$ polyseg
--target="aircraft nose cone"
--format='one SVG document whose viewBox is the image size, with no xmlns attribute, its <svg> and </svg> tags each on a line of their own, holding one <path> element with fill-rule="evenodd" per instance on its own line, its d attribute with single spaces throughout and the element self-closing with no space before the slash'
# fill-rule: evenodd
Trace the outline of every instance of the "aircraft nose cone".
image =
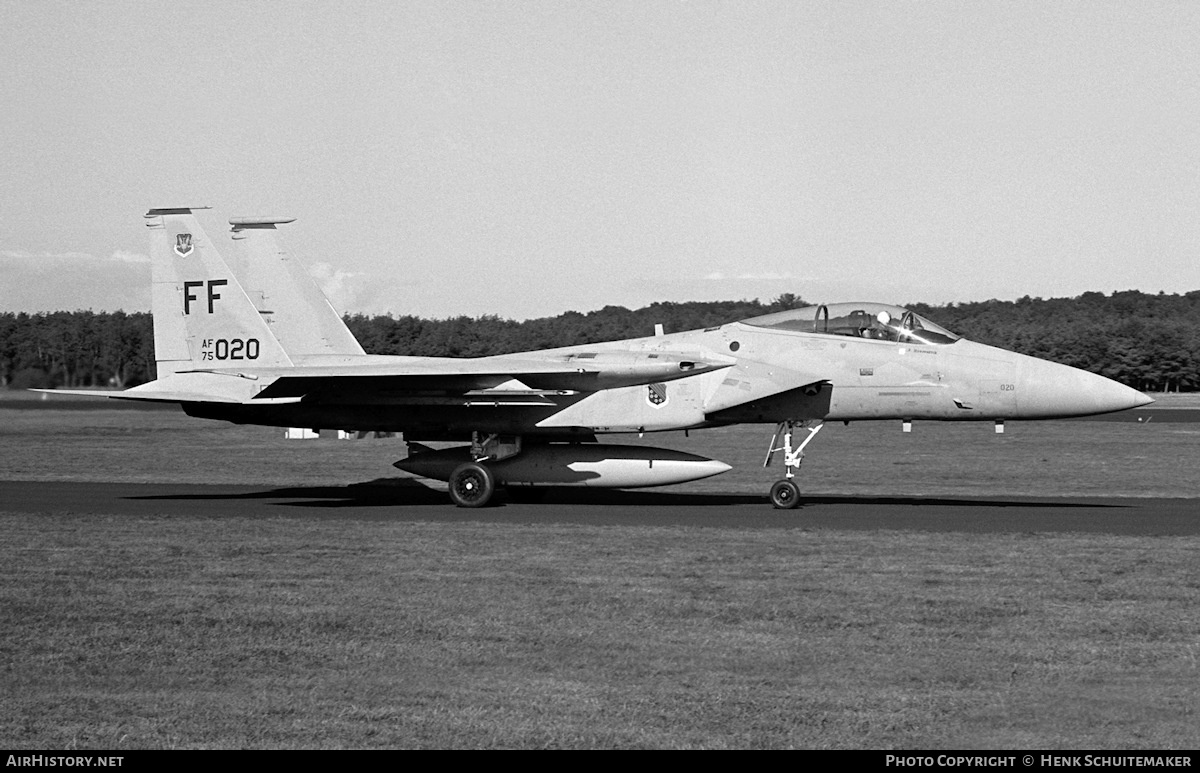
<svg viewBox="0 0 1200 773">
<path fill-rule="evenodd" d="M 1152 403 L 1153 399 L 1138 391 L 1105 377 L 1069 366 L 1038 360 L 1025 362 L 1024 375 L 1029 387 L 1025 392 L 1026 406 L 1047 417 L 1088 416 L 1130 409 Z"/>
<path fill-rule="evenodd" d="M 1138 391 L 1110 379 L 1094 374 L 1084 372 L 1085 378 L 1081 379 L 1084 393 L 1086 397 L 1091 403 L 1096 413 L 1105 413 L 1129 409 L 1153 403 L 1153 399 Z"/>
</svg>

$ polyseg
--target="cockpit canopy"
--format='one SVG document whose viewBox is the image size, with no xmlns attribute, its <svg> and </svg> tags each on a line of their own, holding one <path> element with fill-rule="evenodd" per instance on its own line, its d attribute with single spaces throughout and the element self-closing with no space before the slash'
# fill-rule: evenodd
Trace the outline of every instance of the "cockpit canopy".
<svg viewBox="0 0 1200 773">
<path fill-rule="evenodd" d="M 903 307 L 872 303 L 841 303 L 806 307 L 743 320 L 744 324 L 771 329 L 936 345 L 952 344 L 960 337 Z"/>
</svg>

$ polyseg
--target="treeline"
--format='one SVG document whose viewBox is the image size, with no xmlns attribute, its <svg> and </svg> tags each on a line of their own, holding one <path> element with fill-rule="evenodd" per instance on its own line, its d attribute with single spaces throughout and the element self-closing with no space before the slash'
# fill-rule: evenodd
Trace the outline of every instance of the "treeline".
<svg viewBox="0 0 1200 773">
<path fill-rule="evenodd" d="M 556 317 L 539 318 L 520 322 L 489 316 L 479 318 L 459 317 L 443 320 L 431 320 L 408 316 L 400 317 L 352 315 L 346 318 L 348 326 L 367 352 L 421 356 L 475 357 L 593 343 L 653 335 L 656 324 L 661 324 L 668 333 L 719 325 L 746 318 L 808 305 L 797 296 L 785 293 L 769 303 L 752 300 L 711 302 L 657 303 L 635 310 L 612 306 L 586 313 L 566 312 Z"/>
<path fill-rule="evenodd" d="M 132 386 L 152 379 L 154 372 L 154 351 L 151 315 L 146 313 L 76 311 L 32 314 L 22 313 L 0 313 L 0 385 L 14 388 Z"/>
<path fill-rule="evenodd" d="M 1191 391 L 1200 389 L 1200 290 L 1181 295 L 1151 294 L 1129 291 L 1111 294 L 1089 293 L 1070 299 L 1039 299 L 1026 297 L 1016 301 L 989 301 L 933 306 L 912 303 L 912 309 L 966 338 L 1093 371 L 1139 389 L 1158 391 Z M 659 323 L 669 332 L 708 327 L 808 304 L 796 295 L 784 294 L 768 303 L 749 301 L 658 303 L 636 310 L 613 306 L 586 313 L 573 312 L 521 322 L 491 317 L 432 320 L 412 317 L 347 315 L 348 325 L 368 353 L 471 357 L 583 344 L 651 335 Z M 80 311 L 43 314 L 0 313 L 0 386 L 19 388 L 50 386 L 132 386 L 155 377 L 151 315 Z"/>
</svg>

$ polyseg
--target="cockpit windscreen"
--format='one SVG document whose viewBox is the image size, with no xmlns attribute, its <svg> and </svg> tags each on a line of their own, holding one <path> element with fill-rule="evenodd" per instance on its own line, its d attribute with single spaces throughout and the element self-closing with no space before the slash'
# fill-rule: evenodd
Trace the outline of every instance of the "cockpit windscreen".
<svg viewBox="0 0 1200 773">
<path fill-rule="evenodd" d="M 892 341 L 937 345 L 952 344 L 960 337 L 903 307 L 869 303 L 842 303 L 801 308 L 744 320 L 745 324 L 764 328 Z"/>
</svg>

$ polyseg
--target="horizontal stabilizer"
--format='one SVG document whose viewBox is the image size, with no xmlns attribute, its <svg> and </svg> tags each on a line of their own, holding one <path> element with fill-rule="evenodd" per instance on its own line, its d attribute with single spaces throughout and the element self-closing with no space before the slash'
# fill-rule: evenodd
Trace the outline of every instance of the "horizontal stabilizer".
<svg viewBox="0 0 1200 773">
<path fill-rule="evenodd" d="M 190 402 L 214 402 L 236 404 L 242 401 L 222 395 L 207 393 L 138 390 L 111 391 L 60 389 L 33 389 L 29 391 L 58 395 L 84 396 L 136 401 L 177 403 Z"/>
<path fill-rule="evenodd" d="M 123 393 L 109 390 L 85 389 L 78 390 L 74 389 L 36 388 L 32 388 L 27 391 L 56 395 L 84 396 L 91 397 L 110 398 L 118 396 Z"/>
</svg>

